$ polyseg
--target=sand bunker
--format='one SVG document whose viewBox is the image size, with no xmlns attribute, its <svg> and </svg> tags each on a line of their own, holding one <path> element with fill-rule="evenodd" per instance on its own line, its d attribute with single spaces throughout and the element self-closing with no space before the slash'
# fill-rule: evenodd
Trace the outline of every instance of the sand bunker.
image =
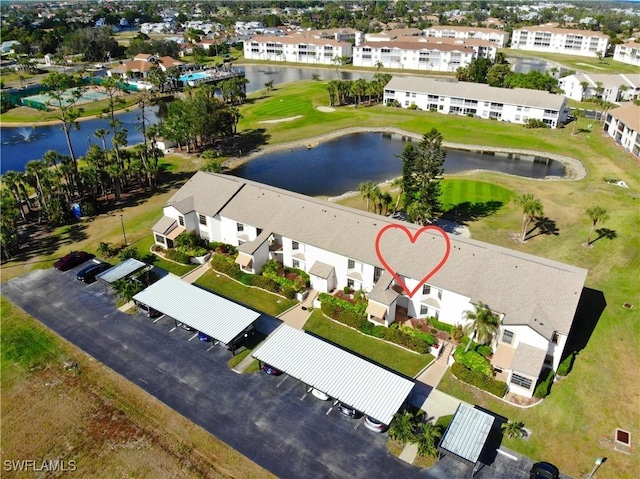
<svg viewBox="0 0 640 479">
<path fill-rule="evenodd" d="M 297 119 L 302 118 L 302 115 L 299 115 L 295 116 L 286 118 L 271 120 L 261 121 L 257 123 L 264 124 L 270 124 L 286 122 L 293 121 Z"/>
</svg>

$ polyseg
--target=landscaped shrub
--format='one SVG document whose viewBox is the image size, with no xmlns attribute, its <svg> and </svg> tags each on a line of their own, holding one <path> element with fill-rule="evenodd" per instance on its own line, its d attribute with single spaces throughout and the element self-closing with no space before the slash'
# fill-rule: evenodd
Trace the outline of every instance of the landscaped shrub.
<svg viewBox="0 0 640 479">
<path fill-rule="evenodd" d="M 356 303 L 352 303 L 348 301 L 343 300 L 332 295 L 325 293 L 321 293 L 318 297 L 322 303 L 327 302 L 337 305 L 344 309 L 352 308 L 361 313 L 365 314 L 367 303 L 366 301 Z"/>
<path fill-rule="evenodd" d="M 211 258 L 211 264 L 212 268 L 246 285 L 252 285 L 252 275 L 242 272 L 237 264 L 236 265 L 233 258 L 217 254 Z"/>
<path fill-rule="evenodd" d="M 575 358 L 575 352 L 573 352 L 563 360 L 559 365 L 557 371 L 557 376 L 567 376 L 572 369 Z"/>
<path fill-rule="evenodd" d="M 387 328 L 384 326 L 376 325 L 367 320 L 360 330 L 363 333 L 380 339 L 384 338 Z"/>
<path fill-rule="evenodd" d="M 167 251 L 166 254 L 167 259 L 169 259 L 178 263 L 185 264 L 190 264 L 190 256 L 182 251 L 172 248 Z"/>
<path fill-rule="evenodd" d="M 493 353 L 493 349 L 488 345 L 478 345 L 475 349 L 475 351 L 481 355 L 486 357 L 491 355 Z"/>
<path fill-rule="evenodd" d="M 550 126 L 546 124 L 543 120 L 536 119 L 530 118 L 532 119 L 528 119 L 524 125 L 524 128 L 534 129 L 537 128 L 550 128 Z"/>
<path fill-rule="evenodd" d="M 180 249 L 184 251 L 189 249 L 193 249 L 197 247 L 201 246 L 202 240 L 196 236 L 195 232 L 190 232 L 184 231 L 177 236 L 174 243 L 176 249 Z"/>
<path fill-rule="evenodd" d="M 405 333 L 411 336 L 425 341 L 430 347 L 437 343 L 436 339 L 431 334 L 423 332 L 423 331 L 409 327 L 404 326 L 400 326 L 400 330 Z"/>
<path fill-rule="evenodd" d="M 389 341 L 395 343 L 422 354 L 430 352 L 431 345 L 424 339 L 416 336 L 413 336 L 399 329 L 395 323 L 392 327 L 387 328 L 384 338 Z"/>
<path fill-rule="evenodd" d="M 253 275 L 252 282 L 253 286 L 257 287 L 273 292 L 279 292 L 280 288 L 278 284 L 274 281 L 266 276 L 258 275 Z"/>
<path fill-rule="evenodd" d="M 464 382 L 479 388 L 501 398 L 506 394 L 508 387 L 506 383 L 494 379 L 483 374 L 469 369 L 459 362 L 455 362 L 451 367 L 451 372 L 455 377 Z"/>
<path fill-rule="evenodd" d="M 296 291 L 293 287 L 287 286 L 281 288 L 281 294 L 287 298 L 288 299 L 295 299 L 296 295 Z"/>
<path fill-rule="evenodd" d="M 464 351 L 464 347 L 458 346 L 455 351 L 455 359 L 469 369 L 480 373 L 491 378 L 492 374 L 491 367 L 486 358 L 474 350 Z"/>
<path fill-rule="evenodd" d="M 133 258 L 134 259 L 140 260 L 140 255 L 136 247 L 134 246 L 129 246 L 120 251 L 118 258 L 122 261 Z"/>
<path fill-rule="evenodd" d="M 552 370 L 548 370 L 544 379 L 540 382 L 538 384 L 535 389 L 534 393 L 534 397 L 539 398 L 544 398 L 550 393 L 552 384 L 554 379 L 554 374 Z"/>
<path fill-rule="evenodd" d="M 452 325 L 438 321 L 436 318 L 430 317 L 428 319 L 428 323 L 436 329 L 438 330 L 447 332 L 448 334 L 452 335 L 454 327 Z"/>
</svg>

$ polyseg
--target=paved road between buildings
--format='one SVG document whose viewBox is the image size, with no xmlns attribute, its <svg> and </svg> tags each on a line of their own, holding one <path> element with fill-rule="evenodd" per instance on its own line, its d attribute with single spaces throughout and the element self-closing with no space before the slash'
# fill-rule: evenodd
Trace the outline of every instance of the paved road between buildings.
<svg viewBox="0 0 640 479">
<path fill-rule="evenodd" d="M 452 479 L 469 477 L 470 468 L 450 458 L 445 458 L 428 470 L 419 469 L 391 455 L 386 446 L 387 435 L 368 431 L 361 422 L 343 418 L 335 408 L 327 414 L 330 404 L 305 393 L 305 385 L 288 376 L 274 377 L 259 373 L 244 375 L 235 374 L 227 365 L 231 352 L 191 338 L 195 333 L 175 328 L 173 320 L 164 317 L 157 321 L 116 310 L 114 294 L 99 282 L 87 285 L 76 280 L 75 275 L 82 266 L 65 273 L 50 269 L 33 271 L 2 286 L 2 294 L 35 318 L 97 360 L 103 363 L 249 458 L 281 478 L 423 478 Z M 499 453 L 493 465 L 484 467 L 475 477 L 479 479 L 526 479 L 530 460 L 504 460 Z"/>
</svg>

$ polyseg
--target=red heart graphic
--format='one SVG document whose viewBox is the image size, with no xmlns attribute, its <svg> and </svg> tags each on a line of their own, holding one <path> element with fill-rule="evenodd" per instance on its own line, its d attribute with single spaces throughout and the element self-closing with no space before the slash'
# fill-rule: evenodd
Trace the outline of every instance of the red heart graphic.
<svg viewBox="0 0 640 479">
<path fill-rule="evenodd" d="M 450 252 L 450 240 L 448 234 L 440 227 L 431 225 L 423 227 L 417 231 L 413 236 L 408 228 L 402 225 L 394 224 L 388 224 L 380 230 L 376 238 L 375 247 L 376 253 L 378 258 L 387 271 L 393 276 L 396 281 L 411 298 L 429 279 L 438 272 L 448 259 Z M 410 292 L 405 283 L 394 269 L 388 264 L 380 250 L 380 241 L 384 233 L 392 229 L 398 229 L 404 232 L 408 237 L 411 243 L 414 244 L 422 233 L 429 230 L 433 230 L 444 237 L 446 248 L 445 252 L 440 262 L 420 280 L 419 284 Z"/>
</svg>

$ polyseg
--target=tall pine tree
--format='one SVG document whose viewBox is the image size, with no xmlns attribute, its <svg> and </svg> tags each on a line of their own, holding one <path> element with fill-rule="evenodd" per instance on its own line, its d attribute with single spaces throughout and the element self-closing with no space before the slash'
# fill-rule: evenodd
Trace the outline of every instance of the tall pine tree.
<svg viewBox="0 0 640 479">
<path fill-rule="evenodd" d="M 443 166 L 446 154 L 442 146 L 443 137 L 435 128 L 424 135 L 418 146 L 411 142 L 407 143 L 400 157 L 403 162 L 403 177 L 404 207 L 409 221 L 425 225 L 430 224 L 438 218 L 442 212 L 442 206 L 440 202 L 441 189 L 440 182 L 444 171 Z"/>
</svg>

